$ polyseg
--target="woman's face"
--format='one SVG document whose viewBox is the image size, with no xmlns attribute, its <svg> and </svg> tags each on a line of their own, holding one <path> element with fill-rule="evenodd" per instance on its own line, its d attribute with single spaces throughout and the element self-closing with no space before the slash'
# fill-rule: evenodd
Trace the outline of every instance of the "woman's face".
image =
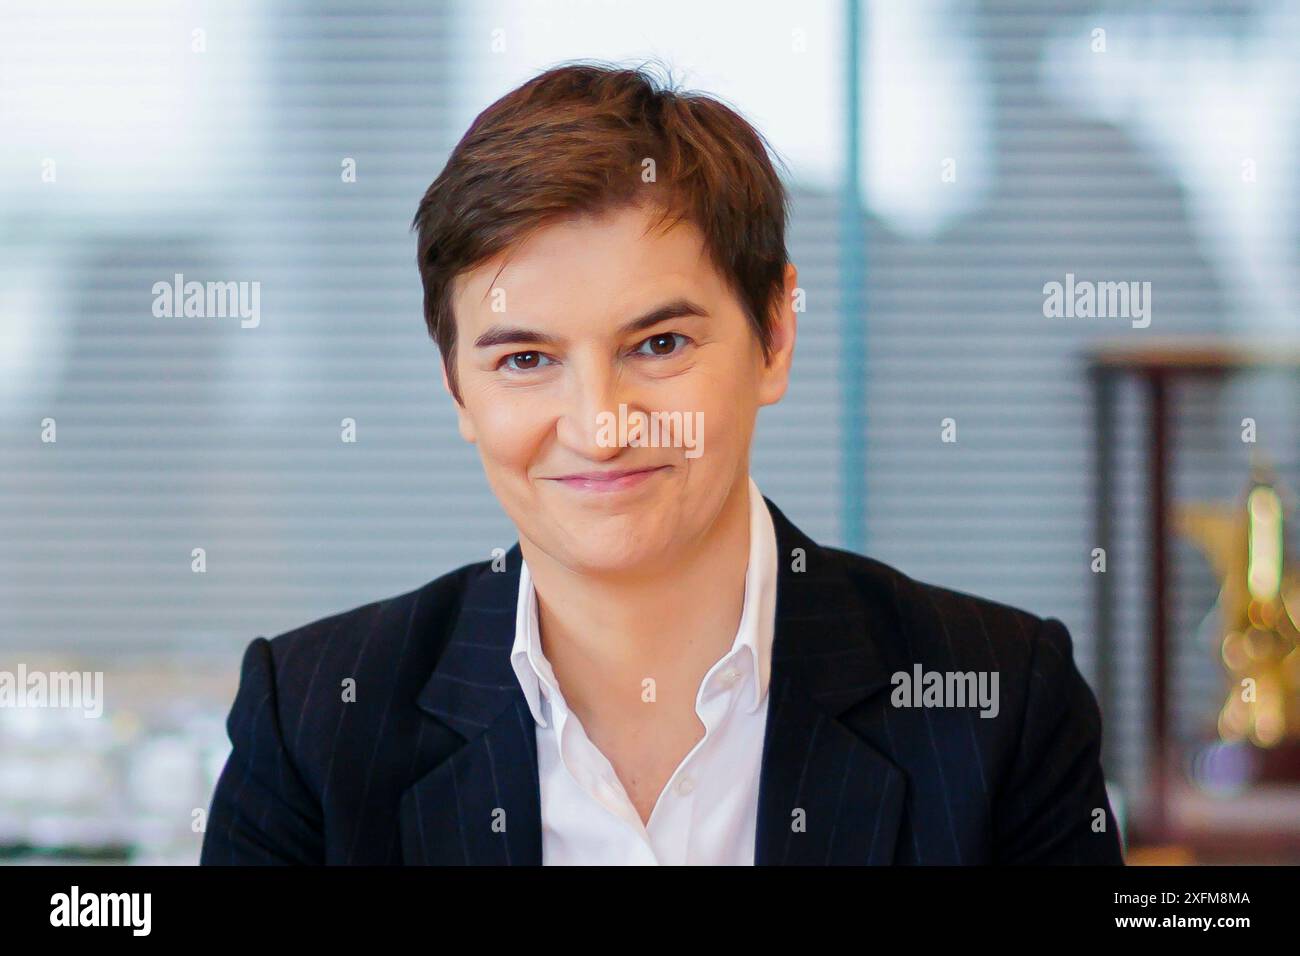
<svg viewBox="0 0 1300 956">
<path fill-rule="evenodd" d="M 457 333 L 455 360 L 462 403 L 457 406 L 461 435 L 478 447 L 489 484 L 522 537 L 564 566 L 578 573 L 609 574 L 660 567 L 705 537 L 732 491 L 748 478 L 749 452 L 757 410 L 780 399 L 786 388 L 796 329 L 791 301 L 797 274 L 788 266 L 785 295 L 774 312 L 773 351 L 767 362 L 739 300 L 713 266 L 698 228 L 685 222 L 652 231 L 652 212 L 632 205 L 596 218 L 587 217 L 544 227 L 503 255 L 459 276 L 452 293 Z"/>
</svg>

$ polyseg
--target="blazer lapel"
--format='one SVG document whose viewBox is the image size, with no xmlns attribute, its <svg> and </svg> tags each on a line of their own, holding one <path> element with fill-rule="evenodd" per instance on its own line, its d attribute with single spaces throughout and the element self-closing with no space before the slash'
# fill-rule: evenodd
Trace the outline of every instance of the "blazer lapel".
<svg viewBox="0 0 1300 956">
<path fill-rule="evenodd" d="M 793 525 L 767 498 L 778 545 L 778 586 L 768 720 L 761 771 L 755 858 L 757 864 L 892 863 L 907 785 L 900 769 L 837 717 L 889 685 L 889 672 L 870 636 L 868 616 L 862 597 L 834 568 L 828 554 Z M 542 845 L 535 725 L 508 658 L 514 635 L 521 552 L 517 543 L 506 555 L 504 572 L 481 571 L 467 583 L 458 620 L 436 668 L 417 698 L 419 708 L 456 733 L 455 741 L 403 795 L 400 806 L 400 829 L 405 862 L 442 865 L 474 864 L 541 865 Z M 802 548 L 803 571 L 791 567 L 798 550 Z"/>
<path fill-rule="evenodd" d="M 760 782 L 755 861 L 759 865 L 891 864 L 903 811 L 906 786 L 904 774 L 878 750 L 837 717 L 890 684 L 890 672 L 869 632 L 872 625 L 861 595 L 837 571 L 828 554 L 793 525 L 766 497 L 774 523 L 778 550 L 778 586 L 769 711 Z"/>
<path fill-rule="evenodd" d="M 408 863 L 439 865 L 541 865 L 542 859 L 541 827 L 535 725 L 508 658 L 514 635 L 521 553 L 517 543 L 506 555 L 504 572 L 482 571 L 467 584 L 457 622 L 435 670 L 417 698 L 418 707 L 454 731 L 460 738 L 434 767 L 404 793 L 399 807 L 403 858 Z"/>
</svg>

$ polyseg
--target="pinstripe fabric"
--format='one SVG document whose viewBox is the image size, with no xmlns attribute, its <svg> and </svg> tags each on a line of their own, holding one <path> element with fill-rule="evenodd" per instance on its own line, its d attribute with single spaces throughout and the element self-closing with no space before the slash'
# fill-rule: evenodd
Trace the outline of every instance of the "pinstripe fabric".
<svg viewBox="0 0 1300 956">
<path fill-rule="evenodd" d="M 1069 635 L 1060 621 L 912 579 L 879 561 L 812 543 L 766 498 L 777 532 L 779 566 L 776 623 L 755 848 L 757 864 L 862 864 L 1119 863 L 1121 852 L 1098 761 L 1101 726 L 1096 702 L 1073 662 Z M 272 639 L 254 639 L 244 656 L 240 686 L 227 723 L 233 750 L 214 793 L 202 854 L 204 864 L 539 864 L 542 856 L 536 746 L 530 711 L 509 664 L 521 556 L 516 544 L 497 573 L 485 562 L 461 568 L 411 593 L 336 615 Z M 970 708 L 900 708 L 891 703 L 891 676 L 916 664 L 928 671 L 997 671 L 1000 685 L 998 717 L 986 719 Z M 355 701 L 343 702 L 343 687 L 355 680 Z"/>
</svg>

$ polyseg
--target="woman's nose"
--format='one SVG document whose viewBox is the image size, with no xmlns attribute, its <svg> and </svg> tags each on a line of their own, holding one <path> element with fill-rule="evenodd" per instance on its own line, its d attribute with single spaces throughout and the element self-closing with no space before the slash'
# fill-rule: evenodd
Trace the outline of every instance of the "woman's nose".
<svg viewBox="0 0 1300 956">
<path fill-rule="evenodd" d="M 620 450 L 636 438 L 635 430 L 620 426 L 620 422 L 627 422 L 629 413 L 639 408 L 635 397 L 615 369 L 604 369 L 578 374 L 566 398 L 566 408 L 559 418 L 557 429 L 560 440 L 574 451 L 594 460 L 605 460 L 616 456 Z"/>
</svg>

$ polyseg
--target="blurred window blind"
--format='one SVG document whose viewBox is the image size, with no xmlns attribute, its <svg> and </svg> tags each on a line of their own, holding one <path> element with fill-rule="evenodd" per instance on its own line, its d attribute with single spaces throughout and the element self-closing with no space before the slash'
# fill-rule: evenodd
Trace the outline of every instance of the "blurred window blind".
<svg viewBox="0 0 1300 956">
<path fill-rule="evenodd" d="M 295 3 L 255 13 L 218 4 L 139 4 L 126 11 L 82 2 L 13 14 L 3 95 L 7 115 L 17 130 L 1 219 L 9 387 L 2 393 L 5 460 L 0 488 L 0 646 L 121 653 L 165 651 L 234 653 L 251 639 L 407 590 L 515 541 L 515 532 L 487 487 L 475 449 L 460 438 L 434 346 L 424 329 L 410 223 L 416 204 L 475 114 L 528 75 L 527 38 L 568 22 L 539 20 L 532 9 L 388 1 L 376 4 Z M 785 403 L 762 414 L 753 470 L 761 489 L 815 537 L 834 540 L 840 508 L 833 488 L 838 459 L 835 206 L 813 195 L 795 209 L 791 245 L 808 281 L 821 289 L 803 322 L 794 388 Z M 155 317 L 153 285 L 184 280 L 260 283 L 260 321 Z M 831 52 L 807 59 L 822 102 L 830 97 L 842 41 L 821 30 Z M 606 5 L 600 14 L 635 38 L 644 10 Z M 492 29 L 505 23 L 512 55 L 492 60 Z M 580 51 L 547 47 L 537 69 Z M 56 183 L 40 181 L 45 156 L 56 159 Z M 57 443 L 39 441 L 45 418 L 56 422 Z M 832 160 L 838 148 L 814 142 L 804 148 Z M 341 441 L 346 419 L 355 422 L 355 443 Z M 776 104 L 800 120 L 799 101 Z M 355 183 L 342 180 L 347 161 L 355 162 Z M 788 48 L 788 35 L 757 39 Z M 193 571 L 198 548 L 207 570 Z M 746 57 L 739 34 L 732 55 Z"/>
<path fill-rule="evenodd" d="M 989 0 L 979 4 L 873 5 L 894 15 L 872 18 L 867 56 L 879 96 L 865 133 L 877 165 L 868 172 L 866 411 L 868 552 L 917 577 L 1059 618 L 1069 626 L 1083 673 L 1094 679 L 1092 580 L 1093 409 L 1082 353 L 1098 341 L 1209 334 L 1296 334 L 1295 151 L 1283 148 L 1285 125 L 1260 121 L 1297 78 L 1300 20 L 1294 4 L 1089 4 Z M 1145 649 L 1149 631 L 1145 395 L 1129 384 L 1118 394 L 1114 544 L 1107 561 L 1116 597 L 1116 711 L 1107 714 L 1106 732 L 1117 737 L 1121 765 L 1107 769 L 1131 779 L 1145 759 L 1142 743 L 1152 711 Z M 1174 500 L 1234 500 L 1248 478 L 1249 448 L 1240 443 L 1240 419 L 1252 415 L 1283 481 L 1298 486 L 1296 381 L 1250 376 L 1220 386 L 1179 386 L 1173 430 L 1178 455 L 1170 476 Z M 1215 648 L 1198 629 L 1219 587 L 1198 549 L 1175 538 L 1171 601 L 1176 727 L 1185 740 L 1209 732 L 1223 698 Z M 1044 284 L 1077 280 L 1150 282 L 1151 325 L 1136 329 L 1128 318 L 1045 318 Z M 905 63 L 921 49 L 915 20 L 928 8 L 924 36 L 932 52 L 959 51 L 975 61 L 964 71 Z M 1288 210 L 1287 243 L 1267 241 L 1280 222 L 1269 209 Z M 983 117 L 974 129 L 933 121 L 949 115 Z M 940 442 L 942 421 L 956 421 L 957 443 Z M 1239 86 L 1241 75 L 1258 76 L 1262 88 L 1248 94 Z M 1271 168 L 1278 179 L 1251 179 L 1255 165 Z M 901 94 L 885 80 L 906 77 Z"/>
</svg>

